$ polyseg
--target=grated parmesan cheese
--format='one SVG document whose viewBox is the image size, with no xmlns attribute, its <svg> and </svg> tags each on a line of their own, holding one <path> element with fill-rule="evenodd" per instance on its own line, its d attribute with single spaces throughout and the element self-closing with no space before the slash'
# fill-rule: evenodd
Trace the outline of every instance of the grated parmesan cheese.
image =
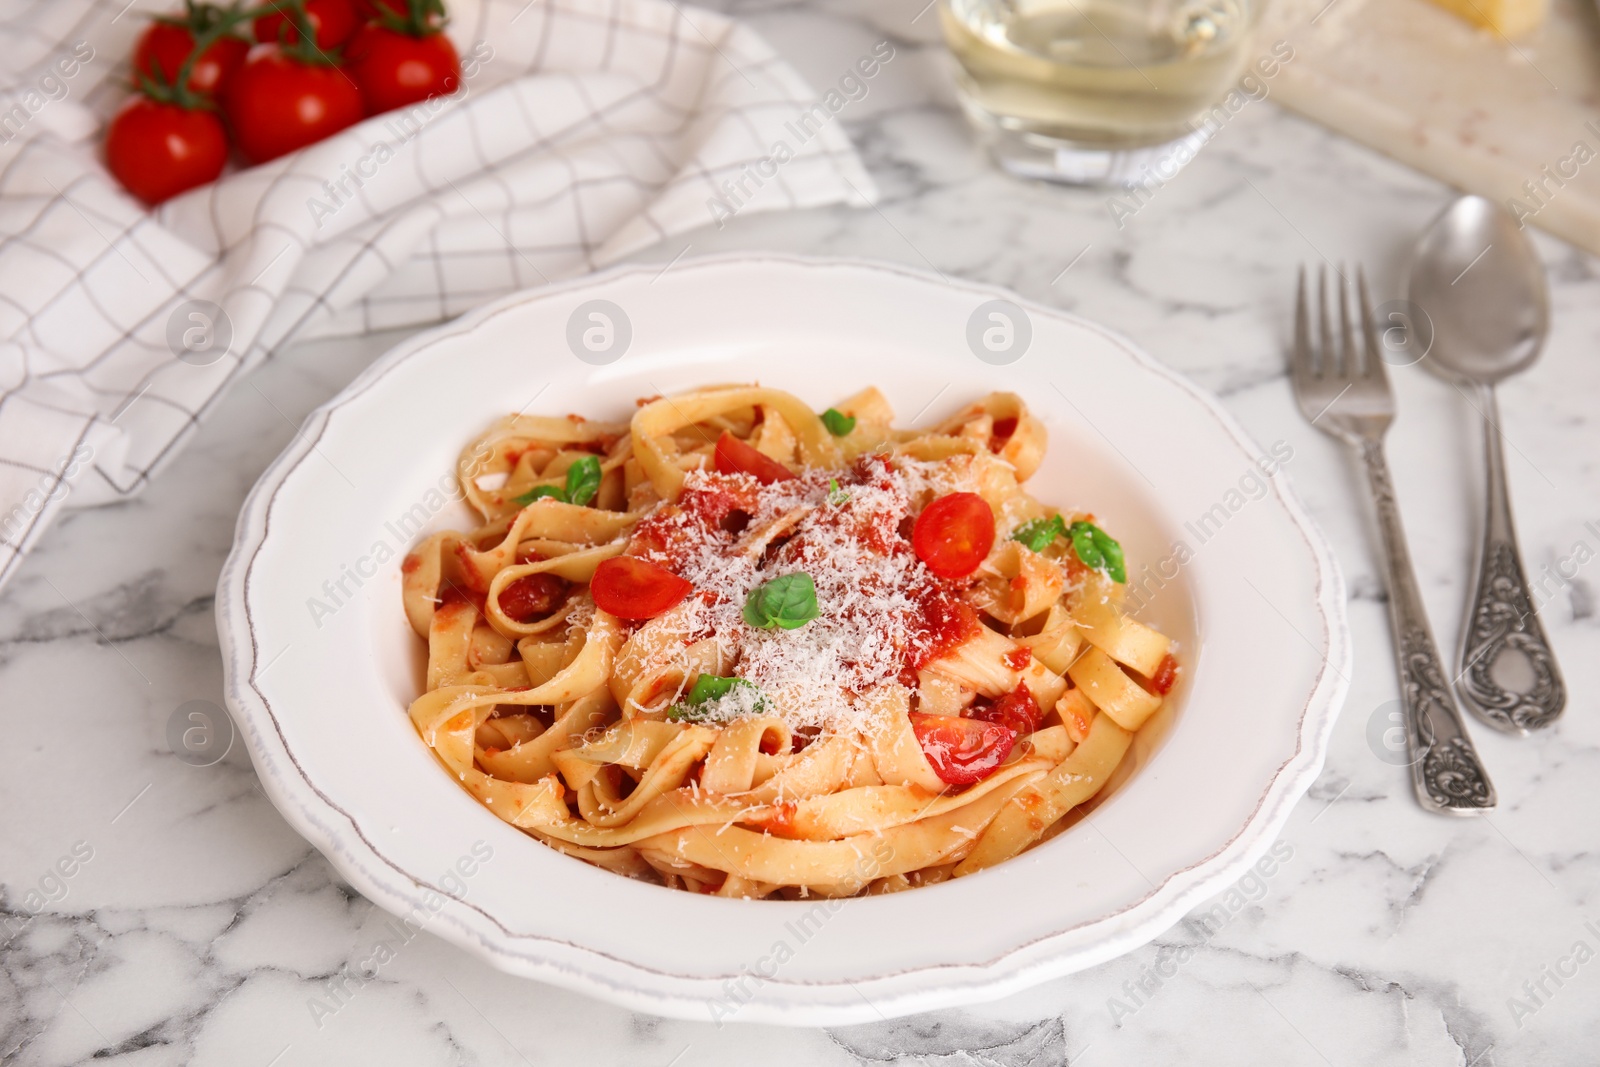
<svg viewBox="0 0 1600 1067">
<path fill-rule="evenodd" d="M 688 472 L 678 504 L 662 506 L 642 521 L 629 550 L 670 568 L 693 584 L 696 592 L 673 624 L 685 644 L 714 639 L 731 674 L 750 682 L 696 708 L 696 718 L 717 723 L 755 714 L 776 715 L 794 732 L 833 733 L 863 730 L 871 720 L 857 699 L 868 690 L 898 680 L 928 649 L 931 637 L 924 622 L 924 600 L 949 588 L 915 556 L 900 527 L 913 514 L 912 501 L 935 484 L 942 493 L 961 488 L 935 472 L 942 464 L 870 456 L 852 470 L 806 471 L 794 478 L 764 486 L 748 475 L 699 470 Z M 765 581 L 800 570 L 815 583 L 819 616 L 797 629 L 751 627 L 742 613 L 750 592 Z M 724 520 L 734 511 L 749 517 L 741 529 L 728 530 Z"/>
</svg>

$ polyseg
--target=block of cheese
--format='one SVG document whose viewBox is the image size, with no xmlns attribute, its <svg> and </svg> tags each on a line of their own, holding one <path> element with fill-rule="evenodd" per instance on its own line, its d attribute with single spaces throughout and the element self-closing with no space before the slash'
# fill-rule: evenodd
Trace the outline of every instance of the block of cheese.
<svg viewBox="0 0 1600 1067">
<path fill-rule="evenodd" d="M 1511 38 L 1527 33 L 1542 23 L 1548 11 L 1548 0 L 1433 0 L 1440 6 L 1472 23 Z"/>
</svg>

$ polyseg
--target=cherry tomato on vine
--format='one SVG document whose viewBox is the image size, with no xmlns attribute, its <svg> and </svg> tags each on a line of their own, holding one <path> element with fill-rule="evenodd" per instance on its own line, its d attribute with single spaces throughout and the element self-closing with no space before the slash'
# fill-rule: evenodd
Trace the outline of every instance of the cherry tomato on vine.
<svg viewBox="0 0 1600 1067">
<path fill-rule="evenodd" d="M 970 575 L 987 556 L 995 541 L 995 523 L 992 509 L 981 496 L 967 491 L 940 497 L 928 504 L 918 516 L 913 529 L 912 541 L 915 553 L 938 577 L 959 578 Z"/>
<path fill-rule="evenodd" d="M 243 155 L 252 163 L 264 162 L 316 142 L 361 120 L 363 116 L 360 93 L 346 73 L 335 67 L 302 62 L 285 53 L 278 44 L 261 44 L 252 49 L 248 61 L 235 76 L 224 105 L 230 128 Z"/>
<path fill-rule="evenodd" d="M 455 92 L 461 83 L 461 68 L 458 54 L 450 39 L 441 32 L 433 31 L 415 35 L 390 28 L 379 22 L 370 22 L 357 33 L 346 50 L 347 67 L 358 84 L 369 115 L 376 114 Z"/>
<path fill-rule="evenodd" d="M 377 18 L 385 12 L 397 18 L 407 18 L 409 5 L 407 0 L 353 0 L 358 12 L 363 19 Z"/>
<path fill-rule="evenodd" d="M 194 46 L 195 37 L 191 27 L 172 22 L 154 21 L 139 38 L 133 57 L 134 71 L 161 85 L 173 84 Z M 187 85 L 194 92 L 214 96 L 222 94 L 232 76 L 244 62 L 250 45 L 240 37 L 224 36 L 214 41 L 196 61 L 191 70 Z"/>
<path fill-rule="evenodd" d="M 602 561 L 597 567 L 589 586 L 596 607 L 620 618 L 638 620 L 654 618 L 681 602 L 694 588 L 688 581 L 658 565 L 637 557 L 620 556 Z"/>
<path fill-rule="evenodd" d="M 796 477 L 787 467 L 725 430 L 719 437 L 715 446 L 714 459 L 715 469 L 722 474 L 741 473 L 750 474 L 764 485 Z"/>
<path fill-rule="evenodd" d="M 940 780 L 953 785 L 967 785 L 981 780 L 993 772 L 1008 757 L 1017 738 L 1016 731 L 1005 725 L 961 717 L 910 712 L 910 718 L 914 733 L 930 765 Z"/>
<path fill-rule="evenodd" d="M 152 206 L 189 189 L 217 179 L 227 160 L 227 140 L 221 121 L 212 110 L 188 109 L 140 95 L 131 98 L 112 120 L 106 138 L 107 168 L 130 193 Z"/>
<path fill-rule="evenodd" d="M 320 49 L 326 50 L 342 46 L 357 32 L 366 17 L 353 0 L 305 0 L 305 11 L 314 33 L 315 44 Z M 292 44 L 299 40 L 299 34 L 285 4 L 278 4 L 279 10 L 257 17 L 253 23 L 253 31 L 257 41 L 265 43 L 287 42 Z"/>
</svg>

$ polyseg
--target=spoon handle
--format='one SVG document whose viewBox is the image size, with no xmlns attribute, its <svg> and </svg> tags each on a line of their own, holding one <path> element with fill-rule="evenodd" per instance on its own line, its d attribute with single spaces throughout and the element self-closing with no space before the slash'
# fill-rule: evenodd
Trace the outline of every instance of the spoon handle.
<svg viewBox="0 0 1600 1067">
<path fill-rule="evenodd" d="M 1509 733 L 1524 735 L 1553 723 L 1565 705 L 1565 686 L 1533 604 L 1517 546 L 1504 467 L 1499 414 L 1493 388 L 1485 385 L 1478 390 L 1484 416 L 1487 469 L 1486 512 L 1475 587 L 1463 627 L 1458 694 L 1471 711 L 1489 725 Z M 1494 677 L 1496 664 L 1507 652 L 1519 654 L 1526 665 L 1525 685 L 1510 690 Z"/>
</svg>

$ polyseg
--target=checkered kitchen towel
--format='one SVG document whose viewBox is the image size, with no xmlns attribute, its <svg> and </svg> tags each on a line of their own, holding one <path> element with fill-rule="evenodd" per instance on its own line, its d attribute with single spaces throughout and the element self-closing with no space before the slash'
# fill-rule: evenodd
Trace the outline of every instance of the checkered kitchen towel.
<svg viewBox="0 0 1600 1067">
<path fill-rule="evenodd" d="M 125 96 L 131 44 L 161 0 L 0 0 L 0 464 L 0 584 L 6 580 L 61 506 L 103 503 L 133 494 L 172 456 L 229 385 L 285 340 L 437 322 L 505 292 L 593 269 L 671 234 L 708 224 L 731 203 L 721 185 L 761 162 L 766 180 L 742 184 L 740 211 L 871 201 L 875 189 L 836 121 L 807 125 L 803 142 L 789 124 L 820 99 L 755 33 L 724 17 L 666 0 L 451 0 L 451 35 L 463 57 L 466 86 L 457 97 L 378 117 L 282 160 L 235 172 L 149 212 L 122 192 L 100 163 L 100 130 Z M 781 139 L 793 155 L 773 171 L 773 148 Z"/>
</svg>

